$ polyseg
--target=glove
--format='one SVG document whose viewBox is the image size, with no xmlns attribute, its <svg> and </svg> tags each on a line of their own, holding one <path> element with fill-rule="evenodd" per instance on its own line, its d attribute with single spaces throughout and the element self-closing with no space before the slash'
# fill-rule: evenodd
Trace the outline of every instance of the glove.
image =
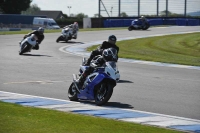
<svg viewBox="0 0 200 133">
<path fill-rule="evenodd" d="M 101 53 L 102 53 L 104 49 L 97 48 L 99 49 L 97 50 Z"/>
<path fill-rule="evenodd" d="M 96 68 L 98 66 L 94 63 L 92 63 L 89 65 L 93 68 Z"/>
<path fill-rule="evenodd" d="M 24 35 L 24 39 L 28 37 L 28 35 Z"/>
</svg>

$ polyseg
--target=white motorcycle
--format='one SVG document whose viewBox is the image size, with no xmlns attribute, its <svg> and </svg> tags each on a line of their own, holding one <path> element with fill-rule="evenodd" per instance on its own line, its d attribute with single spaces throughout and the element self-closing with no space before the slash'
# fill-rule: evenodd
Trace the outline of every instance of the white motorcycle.
<svg viewBox="0 0 200 133">
<path fill-rule="evenodd" d="M 37 36 L 34 34 L 30 34 L 32 35 L 25 38 L 25 39 L 21 41 L 20 46 L 19 55 L 23 55 L 22 54 L 27 52 L 31 52 L 32 48 L 36 46 L 35 45 L 38 43 L 36 41 L 38 40 Z"/>
<path fill-rule="evenodd" d="M 57 38 L 56 42 L 58 43 L 60 41 L 66 41 L 67 43 L 67 41 L 72 39 L 73 33 L 73 32 L 72 28 L 68 27 L 64 28 L 66 29 L 62 29 L 62 31 L 61 35 Z"/>
</svg>

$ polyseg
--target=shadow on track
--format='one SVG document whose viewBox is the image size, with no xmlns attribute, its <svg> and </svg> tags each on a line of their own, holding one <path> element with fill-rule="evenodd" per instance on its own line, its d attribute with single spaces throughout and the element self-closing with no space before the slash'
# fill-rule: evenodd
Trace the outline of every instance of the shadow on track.
<svg viewBox="0 0 200 133">
<path fill-rule="evenodd" d="M 71 41 L 65 42 L 67 41 L 61 41 L 58 43 L 69 43 L 74 44 L 78 43 L 81 44 L 85 44 L 83 42 L 79 42 Z"/>
<path fill-rule="evenodd" d="M 109 102 L 109 101 L 105 104 L 101 106 L 104 107 L 113 107 L 127 109 L 131 109 L 135 108 L 131 105 L 118 102 Z M 84 100 L 79 100 L 78 102 L 86 104 L 88 104 L 92 105 L 97 106 L 94 101 Z"/>
<path fill-rule="evenodd" d="M 23 54 L 20 56 L 33 56 L 37 57 L 42 56 L 48 57 L 52 57 L 53 56 L 46 55 L 34 54 Z"/>
<path fill-rule="evenodd" d="M 109 102 L 104 105 L 105 106 L 112 107 L 121 108 L 128 109 L 132 109 L 135 108 L 131 105 L 117 102 L 111 102 L 107 101 Z"/>
<path fill-rule="evenodd" d="M 144 30 L 139 29 L 136 29 L 132 30 L 133 31 L 142 31 L 140 32 L 148 31 L 152 31 L 150 29 Z M 130 32 L 131 32 L 131 31 L 130 31 Z"/>
<path fill-rule="evenodd" d="M 134 82 L 126 80 L 120 80 L 116 83 L 134 83 Z"/>
</svg>

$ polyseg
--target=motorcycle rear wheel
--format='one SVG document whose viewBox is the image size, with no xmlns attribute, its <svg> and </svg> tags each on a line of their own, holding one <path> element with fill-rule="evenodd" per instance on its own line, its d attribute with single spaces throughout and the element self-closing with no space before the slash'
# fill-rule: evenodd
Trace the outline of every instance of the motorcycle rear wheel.
<svg viewBox="0 0 200 133">
<path fill-rule="evenodd" d="M 75 86 L 74 83 L 72 83 L 69 88 L 68 91 L 68 97 L 70 100 L 71 101 L 77 101 L 78 100 L 77 95 L 77 91 Z"/>
<path fill-rule="evenodd" d="M 146 26 L 142 28 L 142 30 L 146 30 L 151 26 L 148 24 L 146 24 Z"/>
<path fill-rule="evenodd" d="M 103 105 L 103 104 L 107 103 L 111 96 L 112 96 L 113 90 L 114 87 L 108 84 L 109 83 L 102 82 L 98 87 L 95 93 L 95 103 L 99 106 Z"/>
</svg>

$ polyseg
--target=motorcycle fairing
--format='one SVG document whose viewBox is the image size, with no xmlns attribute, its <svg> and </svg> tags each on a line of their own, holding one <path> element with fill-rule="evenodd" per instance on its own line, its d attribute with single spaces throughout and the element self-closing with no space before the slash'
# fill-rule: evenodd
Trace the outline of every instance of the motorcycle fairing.
<svg viewBox="0 0 200 133">
<path fill-rule="evenodd" d="M 94 98 L 94 92 L 95 86 L 102 82 L 104 80 L 108 80 L 112 82 L 110 83 L 114 83 L 114 87 L 116 85 L 116 81 L 108 76 L 106 73 L 102 72 L 96 72 L 92 74 L 87 77 L 85 81 L 83 86 L 84 88 L 83 90 L 79 90 L 82 92 L 76 96 L 81 99 L 93 100 Z"/>
<path fill-rule="evenodd" d="M 89 66 L 82 66 L 81 64 L 80 68 L 79 72 L 80 70 L 80 73 L 82 73 L 86 70 L 89 69 Z"/>
<path fill-rule="evenodd" d="M 32 40 L 32 39 L 34 35 L 33 33 L 32 35 L 26 38 L 22 41 L 20 45 L 25 44 L 23 43 L 27 42 L 34 47 L 36 44 L 36 40 Z"/>
<path fill-rule="evenodd" d="M 71 40 L 72 33 L 72 29 L 68 27 L 64 29 L 62 29 L 62 33 L 60 34 L 64 37 L 62 38 L 67 38 L 65 39 L 70 38 Z"/>
</svg>

